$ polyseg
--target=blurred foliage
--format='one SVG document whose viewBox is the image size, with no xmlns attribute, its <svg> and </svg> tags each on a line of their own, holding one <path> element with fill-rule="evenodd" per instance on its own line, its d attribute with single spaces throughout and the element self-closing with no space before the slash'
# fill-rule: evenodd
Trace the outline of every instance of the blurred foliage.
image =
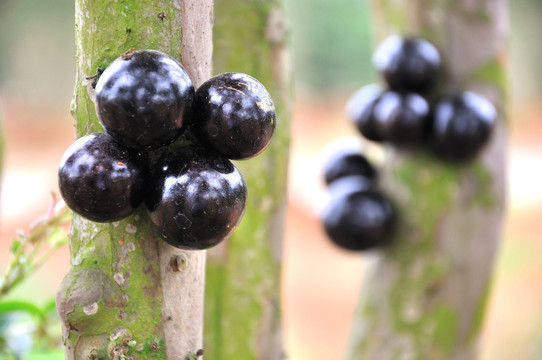
<svg viewBox="0 0 542 360">
<path fill-rule="evenodd" d="M 62 349 L 60 320 L 57 313 L 54 299 L 51 299 L 44 307 L 37 307 L 34 303 L 13 301 L 11 302 L 0 302 L 0 358 L 7 360 L 17 360 L 21 359 L 30 360 L 38 359 L 43 360 L 53 359 L 58 360 L 64 359 L 64 353 Z"/>
<path fill-rule="evenodd" d="M 367 0 L 284 0 L 292 36 L 293 60 L 293 72 L 298 90 L 305 91 L 314 94 L 323 94 L 335 91 L 344 92 L 349 92 L 365 84 L 375 81 L 376 77 L 371 62 L 372 45 L 371 41 L 369 8 Z"/>
<path fill-rule="evenodd" d="M 26 0 L 0 0 L 0 90 L 8 100 L 21 102 L 25 104 L 49 108 L 58 110 L 64 108 L 68 111 L 74 83 L 75 65 L 74 18 L 74 0 L 50 0 L 46 1 Z"/>
<path fill-rule="evenodd" d="M 8 293 L 16 286 L 32 273 L 42 266 L 56 250 L 68 243 L 67 227 L 69 226 L 71 217 L 68 209 L 63 202 L 56 203 L 53 195 L 53 202 L 48 213 L 36 220 L 31 225 L 29 234 L 19 232 L 13 241 L 10 247 L 10 254 L 12 258 L 8 267 L 6 274 L 0 278 L 0 299 Z"/>
<path fill-rule="evenodd" d="M 56 359 L 63 359 L 64 355 L 61 345 L 61 327 L 54 300 L 50 300 L 41 307 L 35 304 L 44 300 L 37 295 L 34 302 L 4 300 L 9 293 L 43 265 L 55 251 L 67 244 L 68 240 L 68 228 L 71 217 L 68 209 L 63 202 L 57 204 L 54 200 L 48 213 L 31 224 L 29 234 L 19 232 L 11 243 L 10 250 L 11 259 L 6 272 L 0 279 L 0 358 L 8 360 Z"/>
</svg>

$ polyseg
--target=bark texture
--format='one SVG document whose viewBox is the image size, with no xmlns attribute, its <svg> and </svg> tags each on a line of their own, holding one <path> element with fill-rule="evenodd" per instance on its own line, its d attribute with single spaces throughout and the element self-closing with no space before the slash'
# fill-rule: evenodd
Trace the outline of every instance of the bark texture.
<svg viewBox="0 0 542 360">
<path fill-rule="evenodd" d="M 506 94 L 505 65 L 508 23 L 506 0 L 479 0 L 439 1 L 417 0 L 403 1 L 373 0 L 375 37 L 378 42 L 390 33 L 415 34 L 429 38 L 440 50 L 444 61 L 443 91 L 466 89 L 477 91 L 490 99 L 500 112 L 499 123 L 489 145 L 479 158 L 465 165 L 447 164 L 424 153 L 402 153 L 391 149 L 383 178 L 386 190 L 397 205 L 401 222 L 395 242 L 383 251 L 372 254 L 361 296 L 354 318 L 352 331 L 345 359 L 443 359 L 463 360 L 476 359 L 491 282 L 493 266 L 500 239 L 505 199 L 505 155 L 506 147 L 505 100 Z"/>
<path fill-rule="evenodd" d="M 202 347 L 203 299 L 205 256 L 203 251 L 185 252 L 169 246 L 155 236 L 145 210 L 141 208 L 135 214 L 124 220 L 109 224 L 92 223 L 74 214 L 70 238 L 71 268 L 57 292 L 57 308 L 63 323 L 63 337 L 67 359 L 165 359 L 178 360 L 195 359 L 197 351 Z M 76 0 L 76 38 L 77 74 L 72 108 L 77 136 L 103 131 L 97 119 L 94 104 L 94 78 L 112 61 L 131 48 L 160 50 L 184 63 L 196 86 L 209 77 L 212 51 L 212 0 L 153 0 L 142 2 L 130 2 L 106 0 Z"/>
<path fill-rule="evenodd" d="M 242 72 L 255 77 L 269 90 L 277 109 L 277 128 L 271 144 L 263 153 L 254 158 L 236 163 L 245 177 L 248 188 L 248 200 L 247 209 L 241 224 L 230 239 L 208 252 L 205 304 L 205 353 L 213 360 L 234 359 L 283 359 L 281 326 L 280 288 L 283 224 L 286 199 L 286 181 L 291 93 L 287 63 L 286 39 L 287 33 L 280 1 L 271 0 L 253 1 L 215 0 L 213 73 Z"/>
</svg>

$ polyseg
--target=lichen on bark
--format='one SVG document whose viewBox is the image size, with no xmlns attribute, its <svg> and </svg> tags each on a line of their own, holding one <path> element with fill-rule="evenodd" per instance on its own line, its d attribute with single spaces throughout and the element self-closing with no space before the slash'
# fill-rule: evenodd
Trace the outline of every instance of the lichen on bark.
<svg viewBox="0 0 542 360">
<path fill-rule="evenodd" d="M 477 353 L 492 276 L 493 265 L 499 243 L 504 210 L 506 133 L 505 118 L 506 89 L 504 55 L 506 51 L 507 5 L 505 0 L 447 1 L 414 0 L 405 2 L 373 0 L 376 42 L 391 32 L 428 37 L 441 51 L 445 67 L 441 91 L 450 92 L 465 89 L 480 92 L 495 104 L 499 112 L 499 120 L 490 143 L 480 156 L 468 164 L 451 164 L 422 152 L 407 153 L 390 149 L 383 176 L 383 186 L 395 203 L 401 220 L 395 240 L 389 247 L 373 254 L 353 321 L 352 330 L 345 359 L 474 359 Z"/>
<path fill-rule="evenodd" d="M 57 308 L 62 320 L 66 359 L 167 359 L 184 360 L 202 347 L 203 293 L 205 255 L 203 251 L 185 252 L 172 247 L 157 238 L 145 210 L 141 207 L 131 216 L 119 222 L 101 224 L 88 221 L 77 215 L 73 215 L 70 239 L 71 268 L 57 292 Z M 77 136 L 102 131 L 95 112 L 93 86 L 101 71 L 123 53 L 131 49 L 152 49 L 162 51 L 182 62 L 197 85 L 210 75 L 212 1 L 208 0 L 153 0 L 142 2 L 102 0 L 76 0 L 75 26 L 77 68 L 74 95 L 71 107 Z M 182 266 L 172 266 L 175 259 L 182 259 Z M 184 63 L 184 53 L 191 59 Z M 191 29 L 185 28 L 187 22 Z"/>
<path fill-rule="evenodd" d="M 153 359 L 159 359 L 161 354 L 165 353 L 164 341 L 152 352 L 145 351 L 145 346 L 163 337 L 161 318 L 162 292 L 160 278 L 159 245 L 143 212 L 141 210 L 137 215 L 122 221 L 109 224 L 95 224 L 74 214 L 72 218 L 72 230 L 70 236 L 71 269 L 64 279 L 57 293 L 57 307 L 63 321 L 63 337 L 65 342 L 67 359 L 83 359 L 95 351 L 107 353 L 110 359 L 116 353 L 131 356 L 141 355 Z M 136 345 L 128 349 L 123 347 L 122 342 L 132 342 Z M 122 338 L 121 343 L 117 345 L 117 338 Z M 97 340 L 98 346 L 92 345 Z M 121 332 L 123 336 L 115 336 Z"/>
</svg>

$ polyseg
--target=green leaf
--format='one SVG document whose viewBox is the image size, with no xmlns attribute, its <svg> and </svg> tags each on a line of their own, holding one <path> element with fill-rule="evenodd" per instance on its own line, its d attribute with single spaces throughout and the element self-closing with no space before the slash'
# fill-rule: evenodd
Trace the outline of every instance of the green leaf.
<svg viewBox="0 0 542 360">
<path fill-rule="evenodd" d="M 16 312 L 23 312 L 41 319 L 45 317 L 46 314 L 39 307 L 32 303 L 23 301 L 9 301 L 5 302 L 0 302 L 0 316 L 6 314 Z"/>
<path fill-rule="evenodd" d="M 32 352 L 25 357 L 25 360 L 64 360 L 64 352 L 61 350 L 51 350 L 47 351 L 40 351 Z"/>
<path fill-rule="evenodd" d="M 11 244 L 10 247 L 10 251 L 11 255 L 15 255 L 20 247 L 22 243 L 19 238 L 14 238 L 16 239 L 13 239 Z"/>
</svg>

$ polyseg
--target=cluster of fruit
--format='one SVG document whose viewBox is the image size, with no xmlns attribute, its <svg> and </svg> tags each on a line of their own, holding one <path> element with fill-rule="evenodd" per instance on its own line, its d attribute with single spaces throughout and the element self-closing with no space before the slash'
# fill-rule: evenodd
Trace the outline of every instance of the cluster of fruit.
<svg viewBox="0 0 542 360">
<path fill-rule="evenodd" d="M 462 91 L 438 98 L 435 90 L 441 70 L 441 59 L 438 51 L 431 43 L 421 38 L 406 38 L 394 35 L 386 39 L 377 49 L 373 57 L 373 63 L 385 82 L 385 87 L 375 84 L 364 86 L 354 93 L 347 103 L 346 114 L 365 138 L 375 142 L 385 142 L 400 148 L 428 148 L 442 159 L 457 162 L 467 161 L 477 155 L 488 141 L 497 118 L 497 112 L 491 103 L 480 95 L 467 91 Z M 354 149 L 341 151 L 327 160 L 324 173 L 326 183 L 329 187 L 330 200 L 321 214 L 321 221 L 329 239 L 341 247 L 350 250 L 364 250 L 388 243 L 393 235 L 396 219 L 393 207 L 389 200 L 374 188 L 375 171 L 364 156 Z"/>
<path fill-rule="evenodd" d="M 389 242 L 392 238 L 396 221 L 395 211 L 391 203 L 382 192 L 377 189 L 376 182 L 377 173 L 365 156 L 355 149 L 346 148 L 335 152 L 327 159 L 324 169 L 324 178 L 329 191 L 330 198 L 321 215 L 321 220 L 328 236 L 336 245 L 347 250 L 358 251 L 369 249 Z"/>
<path fill-rule="evenodd" d="M 441 68 L 441 60 L 438 50 L 427 40 L 420 38 L 405 38 L 395 35 L 386 39 L 376 50 L 373 59 L 374 65 L 385 81 L 386 85 L 385 89 L 376 83 L 361 88 L 347 101 L 346 114 L 364 137 L 375 142 L 386 142 L 399 147 L 428 147 L 441 158 L 451 161 L 467 161 L 476 156 L 488 141 L 497 118 L 497 113 L 491 102 L 480 95 L 469 91 L 461 91 L 440 97 L 433 91 L 438 81 Z"/>
<path fill-rule="evenodd" d="M 188 74 L 179 62 L 165 54 L 151 49 L 127 52 L 110 64 L 101 75 L 96 85 L 96 112 L 105 132 L 84 136 L 74 142 L 63 155 L 59 168 L 59 187 L 66 204 L 75 212 L 90 220 L 98 222 L 115 222 L 131 214 L 140 204 L 145 203 L 150 219 L 161 237 L 171 245 L 184 249 L 204 249 L 214 246 L 230 235 L 240 222 L 246 208 L 247 188 L 243 176 L 230 160 L 248 159 L 259 154 L 269 145 L 275 129 L 276 117 L 273 101 L 264 86 L 251 76 L 240 73 L 224 73 L 207 80 L 196 91 Z"/>
</svg>

